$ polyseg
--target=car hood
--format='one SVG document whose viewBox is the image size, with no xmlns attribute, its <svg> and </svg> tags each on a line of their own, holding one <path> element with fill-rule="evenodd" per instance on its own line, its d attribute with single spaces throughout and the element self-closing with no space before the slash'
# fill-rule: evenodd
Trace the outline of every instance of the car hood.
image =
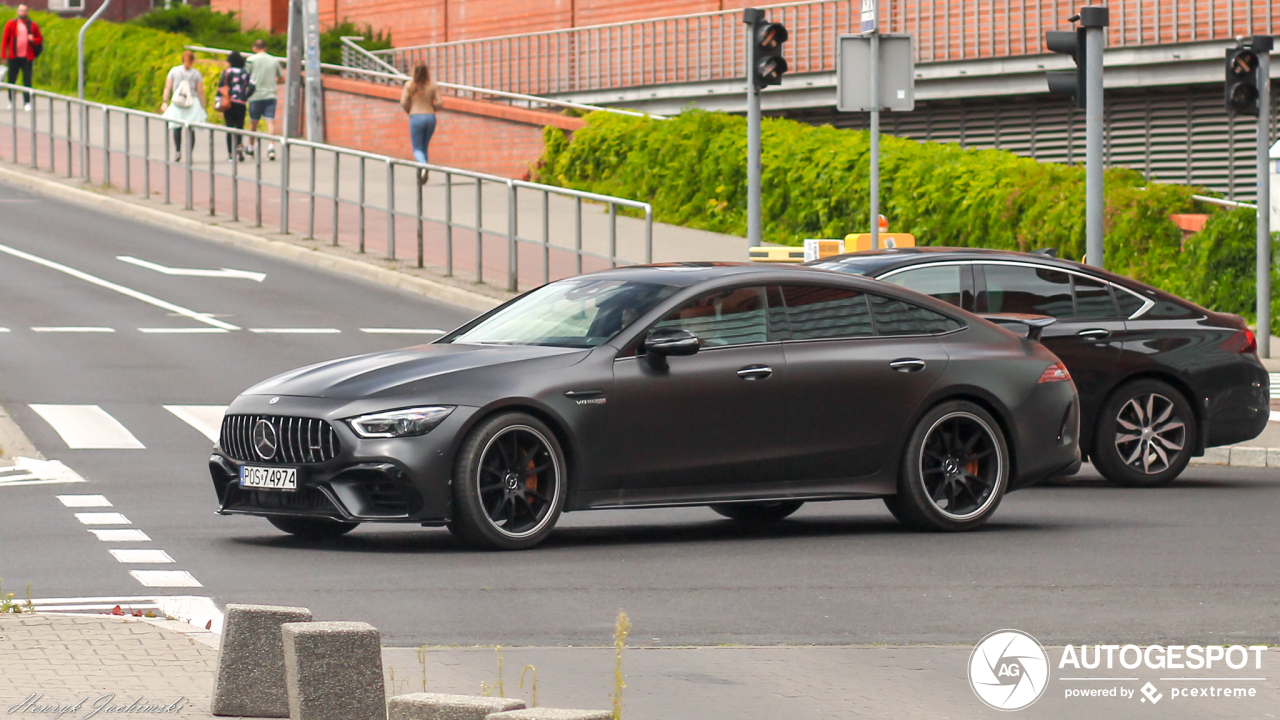
<svg viewBox="0 0 1280 720">
<path fill-rule="evenodd" d="M 567 366 L 578 362 L 591 351 L 586 349 L 522 345 L 487 345 L 431 344 L 398 350 L 344 358 L 292 370 L 262 382 L 245 391 L 244 395 L 271 395 L 313 397 L 347 400 L 363 399 L 420 392 L 439 388 L 442 383 L 456 383 L 461 375 L 499 368 L 504 375 L 519 371 L 512 365 L 528 365 L 529 369 Z"/>
</svg>

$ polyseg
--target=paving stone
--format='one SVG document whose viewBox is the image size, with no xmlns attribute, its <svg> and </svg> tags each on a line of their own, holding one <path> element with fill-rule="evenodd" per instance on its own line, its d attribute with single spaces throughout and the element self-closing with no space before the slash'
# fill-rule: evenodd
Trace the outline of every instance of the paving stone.
<svg viewBox="0 0 1280 720">
<path fill-rule="evenodd" d="M 1192 458 L 1191 462 L 1194 464 L 1205 465 L 1231 465 L 1231 448 L 1227 447 L 1213 447 L 1211 448 L 1206 448 L 1204 456 Z"/>
<path fill-rule="evenodd" d="M 611 711 L 546 708 L 539 707 L 496 713 L 487 716 L 484 720 L 609 720 L 612 716 Z"/>
<path fill-rule="evenodd" d="M 372 625 L 360 622 L 285 623 L 281 626 L 289 710 L 288 716 L 293 720 L 387 720 L 387 707 L 381 657 L 380 633 Z"/>
<path fill-rule="evenodd" d="M 1267 448 L 1245 447 L 1238 447 L 1231 447 L 1231 465 L 1237 467 L 1245 467 L 1262 468 L 1267 466 Z"/>
<path fill-rule="evenodd" d="M 417 693 L 392 697 L 388 702 L 388 710 L 389 720 L 483 720 L 496 713 L 521 709 L 525 707 L 525 703 L 519 699 L 460 695 L 424 693 Z"/>
<path fill-rule="evenodd" d="M 215 715 L 249 717 L 289 717 L 289 702 L 286 688 L 281 626 L 287 623 L 309 622 L 313 616 L 307 608 L 236 604 L 230 604 L 226 606 L 224 628 L 220 643 L 211 710 Z"/>
</svg>

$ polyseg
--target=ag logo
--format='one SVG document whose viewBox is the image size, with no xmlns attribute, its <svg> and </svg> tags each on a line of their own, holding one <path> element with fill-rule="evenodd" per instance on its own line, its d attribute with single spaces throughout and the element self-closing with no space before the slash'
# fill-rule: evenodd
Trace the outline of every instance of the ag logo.
<svg viewBox="0 0 1280 720">
<path fill-rule="evenodd" d="M 1039 699 L 1045 690 L 1049 676 L 1049 659 L 1043 648 L 1035 638 L 1018 630 L 999 630 L 988 635 L 976 645 L 971 655 L 968 672 L 971 687 L 980 700 L 993 709 L 1005 711 L 1015 711 L 1028 707 Z"/>
</svg>

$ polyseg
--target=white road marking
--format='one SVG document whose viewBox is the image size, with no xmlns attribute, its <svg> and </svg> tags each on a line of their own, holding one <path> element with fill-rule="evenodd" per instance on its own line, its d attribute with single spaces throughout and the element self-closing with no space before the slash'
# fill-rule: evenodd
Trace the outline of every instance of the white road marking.
<svg viewBox="0 0 1280 720">
<path fill-rule="evenodd" d="M 135 529 L 89 529 L 96 536 L 100 542 L 150 542 L 151 538 L 142 531 Z"/>
<path fill-rule="evenodd" d="M 1269 422 L 1276 422 L 1280 423 L 1280 411 L 1270 411 L 1270 417 Z"/>
<path fill-rule="evenodd" d="M 239 327 L 219 320 L 206 313 L 200 313 L 103 279 L 59 263 L 1 244 L 0 252 L 47 267 L 160 308 L 198 321 L 202 323 L 227 330 L 239 330 Z"/>
<path fill-rule="evenodd" d="M 38 327 L 31 327 L 32 331 L 39 333 L 114 333 L 115 329 L 107 327 L 81 326 L 42 326 Z"/>
<path fill-rule="evenodd" d="M 138 328 L 139 332 L 151 334 L 223 334 L 229 332 L 223 328 L 205 327 L 191 327 L 189 328 Z"/>
<path fill-rule="evenodd" d="M 443 330 L 428 328 L 360 328 L 361 332 L 372 334 L 418 334 L 439 335 L 446 334 Z"/>
<path fill-rule="evenodd" d="M 218 442 L 222 420 L 228 406 L 214 405 L 165 405 L 164 408 L 200 432 L 213 442 Z"/>
<path fill-rule="evenodd" d="M 60 461 L 47 461 L 21 457 L 16 457 L 14 465 L 7 468 L 0 468 L 0 487 L 22 485 L 77 483 L 86 481 Z"/>
<path fill-rule="evenodd" d="M 10 332 L 9 328 L 0 327 L 0 333 L 6 333 Z"/>
<path fill-rule="evenodd" d="M 83 512 L 81 513 L 75 513 L 75 517 L 84 525 L 127 525 L 132 524 L 127 517 L 120 513 L 100 512 Z"/>
<path fill-rule="evenodd" d="M 264 334 L 334 334 L 342 332 L 336 328 L 250 328 L 250 332 Z"/>
<path fill-rule="evenodd" d="M 146 587 L 204 587 L 189 572 L 178 570 L 131 570 L 129 574 Z"/>
<path fill-rule="evenodd" d="M 114 597 L 33 598 L 32 602 L 38 612 L 80 612 L 98 614 L 109 612 L 119 605 L 122 611 L 131 614 L 136 610 L 153 611 L 161 616 L 189 623 L 199 629 L 209 628 L 213 633 L 220 633 L 223 626 L 223 614 L 211 598 L 194 596 L 170 596 L 154 597 L 132 596 L 118 596 Z"/>
<path fill-rule="evenodd" d="M 144 445 L 139 441 L 116 419 L 96 405 L 42 405 L 30 405 L 31 409 L 43 417 L 72 449 L 144 449 Z"/>
<path fill-rule="evenodd" d="M 239 270 L 224 268 L 216 270 L 200 269 L 172 268 L 128 256 L 117 256 L 117 259 L 134 265 L 172 276 L 185 276 L 248 279 L 261 283 L 266 277 L 266 273 Z"/>
<path fill-rule="evenodd" d="M 154 564 L 175 563 L 174 559 L 163 550 L 143 549 L 112 549 L 108 551 L 115 557 L 118 562 L 128 564 Z"/>
<path fill-rule="evenodd" d="M 112 503 L 102 495 L 60 495 L 56 498 L 62 503 L 64 507 L 73 508 L 104 507 L 112 507 Z"/>
</svg>

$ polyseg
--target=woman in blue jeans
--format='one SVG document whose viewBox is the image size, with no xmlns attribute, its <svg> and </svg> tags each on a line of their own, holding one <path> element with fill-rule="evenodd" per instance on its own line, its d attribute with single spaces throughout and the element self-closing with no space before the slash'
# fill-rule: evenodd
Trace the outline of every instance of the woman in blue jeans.
<svg viewBox="0 0 1280 720">
<path fill-rule="evenodd" d="M 436 113 L 441 105 L 438 85 L 430 79 L 430 73 L 426 64 L 420 63 L 414 67 L 412 79 L 405 84 L 400 102 L 402 107 L 410 116 L 410 133 L 414 157 L 417 162 L 428 164 L 428 146 L 436 127 Z M 418 175 L 419 184 L 425 184 L 428 174 L 427 170 L 419 170 Z"/>
</svg>

